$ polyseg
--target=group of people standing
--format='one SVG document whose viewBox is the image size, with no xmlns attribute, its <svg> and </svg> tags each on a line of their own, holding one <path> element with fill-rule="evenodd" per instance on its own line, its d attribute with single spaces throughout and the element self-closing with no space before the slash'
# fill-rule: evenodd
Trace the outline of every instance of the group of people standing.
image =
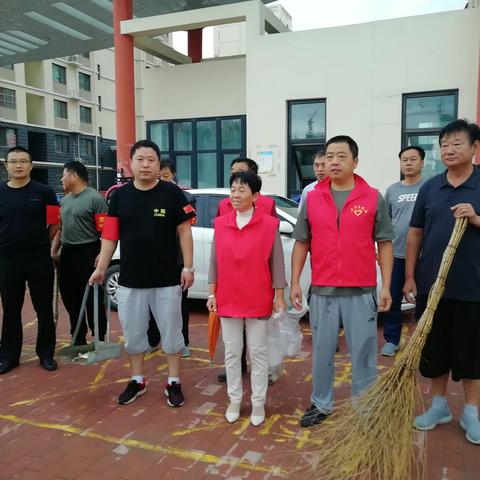
<svg viewBox="0 0 480 480">
<path fill-rule="evenodd" d="M 480 445 L 478 406 L 480 394 L 480 251 L 480 172 L 471 161 L 480 143 L 479 126 L 459 120 L 444 127 L 439 138 L 441 159 L 447 170 L 428 180 L 421 177 L 426 152 L 419 146 L 408 146 L 399 152 L 402 180 L 388 187 L 385 197 L 355 172 L 359 162 L 358 145 L 349 135 L 332 137 L 313 159 L 317 180 L 303 190 L 294 234 L 290 303 L 300 311 L 303 297 L 299 281 L 308 253 L 311 261 L 310 321 L 312 332 L 312 403 L 301 418 L 302 428 L 322 423 L 333 411 L 334 356 L 337 348 L 339 329 L 343 327 L 352 362 L 352 396 L 360 395 L 377 377 L 377 313 L 382 313 L 385 341 L 380 354 L 393 357 L 400 347 L 402 297 L 417 305 L 417 317 L 422 313 L 456 218 L 468 217 L 469 225 L 458 250 L 422 356 L 421 373 L 432 380 L 433 406 L 414 421 L 417 429 L 429 430 L 452 419 L 446 396 L 448 376 L 464 383 L 465 407 L 460 423 L 469 441 Z M 185 403 L 180 378 L 180 359 L 188 341 L 182 316 L 182 299 L 194 280 L 192 226 L 196 213 L 191 201 L 172 181 L 161 181 L 160 151 L 155 143 L 143 139 L 131 147 L 132 182 L 114 192 L 108 207 L 102 197 L 89 187 L 85 167 L 77 162 L 66 163 L 62 182 L 68 194 L 62 201 L 61 232 L 56 199 L 51 189 L 29 179 L 31 156 L 19 146 L 10 150 L 7 156 L 8 183 L 0 186 L 0 282 L 4 315 L 2 331 L 0 375 L 18 366 L 21 348 L 21 309 L 27 280 L 38 319 L 37 353 L 44 369 L 54 370 L 55 331 L 51 309 L 53 270 L 50 254 L 56 259 L 60 245 L 60 290 L 74 329 L 85 283 L 102 283 L 118 241 L 122 250 L 117 307 L 133 376 L 117 402 L 127 405 L 146 392 L 143 364 L 145 352 L 152 348 L 150 329 L 156 328 L 168 363 L 167 404 L 177 408 Z M 229 197 L 220 204 L 214 223 L 214 238 L 210 257 L 208 310 L 217 312 L 221 320 L 229 404 L 224 415 L 231 424 L 240 418 L 243 397 L 242 370 L 246 370 L 245 346 L 251 361 L 251 423 L 256 426 L 264 422 L 268 375 L 267 321 L 274 311 L 287 309 L 283 290 L 288 286 L 274 200 L 260 193 L 262 183 L 253 160 L 239 157 L 232 162 Z M 107 325 L 102 311 L 98 334 L 102 339 Z M 87 326 L 81 328 L 77 343 L 84 344 Z M 377 297 L 377 262 L 383 283 Z"/>
</svg>

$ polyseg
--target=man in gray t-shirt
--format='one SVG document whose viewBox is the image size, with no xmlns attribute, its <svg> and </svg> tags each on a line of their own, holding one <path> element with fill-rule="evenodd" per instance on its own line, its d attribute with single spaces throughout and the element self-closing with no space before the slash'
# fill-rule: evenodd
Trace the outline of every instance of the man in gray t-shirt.
<svg viewBox="0 0 480 480">
<path fill-rule="evenodd" d="M 61 201 L 61 228 L 52 245 L 52 258 L 59 260 L 59 286 L 62 300 L 69 315 L 72 336 L 76 326 L 86 285 L 90 276 L 94 270 L 96 259 L 100 251 L 100 235 L 103 225 L 104 217 L 108 209 L 106 201 L 98 191 L 88 186 L 88 173 L 86 167 L 81 162 L 73 161 L 65 164 L 62 178 L 62 182 L 67 194 Z M 99 330 L 98 334 L 100 340 L 104 340 L 107 319 L 103 302 L 103 291 L 99 288 L 99 306 L 98 310 Z M 93 335 L 94 331 L 93 310 L 93 293 L 90 292 L 86 307 L 88 324 Z M 75 343 L 75 345 L 86 345 L 87 323 L 84 316 Z M 62 246 L 59 258 L 57 253 Z"/>
<path fill-rule="evenodd" d="M 402 291 L 405 280 L 405 263 L 406 239 L 411 217 L 419 189 L 424 182 L 421 177 L 421 173 L 424 163 L 425 152 L 421 147 L 413 146 L 407 146 L 399 152 L 400 169 L 404 179 L 391 185 L 386 191 L 385 199 L 395 232 L 393 243 L 394 249 L 394 263 L 391 286 L 392 305 L 390 311 L 383 315 L 383 323 L 385 344 L 380 352 L 385 356 L 394 356 L 399 347 L 402 325 L 401 318 Z"/>
</svg>

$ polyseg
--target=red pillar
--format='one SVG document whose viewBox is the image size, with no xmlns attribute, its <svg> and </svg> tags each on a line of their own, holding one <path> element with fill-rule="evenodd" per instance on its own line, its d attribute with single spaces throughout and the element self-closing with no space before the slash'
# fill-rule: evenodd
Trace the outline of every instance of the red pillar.
<svg viewBox="0 0 480 480">
<path fill-rule="evenodd" d="M 202 28 L 197 28 L 199 29 L 188 30 L 188 56 L 192 58 L 192 63 L 197 63 L 201 62 L 202 58 Z"/>
<path fill-rule="evenodd" d="M 135 130 L 135 103 L 134 70 L 133 38 L 128 35 L 122 35 L 120 32 L 120 21 L 131 19 L 133 15 L 132 0 L 113 0 L 113 7 L 114 40 L 115 60 L 115 90 L 116 112 L 116 135 L 117 169 L 123 169 L 124 175 L 131 178 L 130 159 L 130 149 L 135 140 L 136 135 Z"/>
</svg>

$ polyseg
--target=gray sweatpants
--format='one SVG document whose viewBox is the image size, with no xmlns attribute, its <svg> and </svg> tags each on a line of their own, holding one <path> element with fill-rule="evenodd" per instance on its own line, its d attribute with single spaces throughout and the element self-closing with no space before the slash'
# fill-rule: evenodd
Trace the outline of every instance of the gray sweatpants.
<svg viewBox="0 0 480 480">
<path fill-rule="evenodd" d="M 364 390 L 377 378 L 377 307 L 375 298 L 372 293 L 362 295 L 344 296 L 325 296 L 312 294 L 310 301 L 310 320 L 312 332 L 313 348 L 313 368 L 312 379 L 313 389 L 311 401 L 319 410 L 325 413 L 332 413 L 334 397 L 333 390 L 335 365 L 334 358 L 338 340 L 340 322 L 342 322 L 346 340 L 352 363 L 352 396 L 358 395 Z"/>
</svg>

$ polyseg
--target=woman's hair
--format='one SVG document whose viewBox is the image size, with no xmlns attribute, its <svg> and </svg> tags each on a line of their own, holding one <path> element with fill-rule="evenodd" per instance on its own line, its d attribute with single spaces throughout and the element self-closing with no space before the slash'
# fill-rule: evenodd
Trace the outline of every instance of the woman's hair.
<svg viewBox="0 0 480 480">
<path fill-rule="evenodd" d="M 262 184 L 261 178 L 256 174 L 251 171 L 238 171 L 240 172 L 233 173 L 230 177 L 229 183 L 231 187 L 234 182 L 237 181 L 241 184 L 244 184 L 249 186 L 252 193 L 254 194 L 260 192 Z"/>
</svg>

